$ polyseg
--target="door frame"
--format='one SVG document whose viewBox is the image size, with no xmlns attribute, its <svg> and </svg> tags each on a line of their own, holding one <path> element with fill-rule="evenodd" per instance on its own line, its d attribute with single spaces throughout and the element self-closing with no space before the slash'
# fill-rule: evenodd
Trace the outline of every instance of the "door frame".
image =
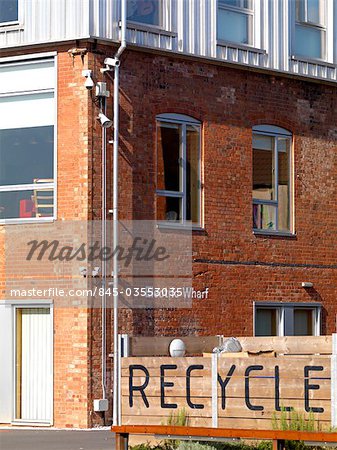
<svg viewBox="0 0 337 450">
<path fill-rule="evenodd" d="M 54 317 L 53 300 L 47 299 L 42 299 L 40 300 L 15 300 L 5 301 L 5 304 L 12 307 L 12 312 L 11 316 L 12 324 L 12 335 L 11 339 L 12 343 L 12 413 L 11 423 L 17 425 L 53 426 L 54 414 Z M 16 371 L 16 313 L 17 309 L 24 309 L 40 309 L 42 308 L 49 309 L 50 313 L 50 325 L 51 359 L 50 363 L 51 383 L 52 388 L 50 393 L 51 409 L 51 417 L 49 421 L 33 420 L 22 420 L 16 418 L 16 390 L 17 386 Z"/>
</svg>

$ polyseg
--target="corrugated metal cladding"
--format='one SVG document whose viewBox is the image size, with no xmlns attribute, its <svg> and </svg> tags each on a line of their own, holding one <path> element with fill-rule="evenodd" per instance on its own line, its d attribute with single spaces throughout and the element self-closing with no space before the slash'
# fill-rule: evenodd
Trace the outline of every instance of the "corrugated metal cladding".
<svg viewBox="0 0 337 450">
<path fill-rule="evenodd" d="M 19 0 L 19 23 L 7 26 L 0 26 L 0 48 L 17 46 L 47 42 L 52 42 L 89 36 L 89 4 L 90 0 Z"/>
<path fill-rule="evenodd" d="M 326 0 L 327 8 L 327 61 L 307 61 L 295 59 L 292 55 L 292 38 L 294 34 L 295 0 L 254 0 L 253 30 L 252 45 L 248 47 L 217 41 L 217 0 L 162 0 L 163 22 L 161 28 L 133 23 L 128 24 L 127 40 L 131 44 L 221 60 L 246 65 L 289 72 L 295 74 L 337 81 L 337 0 Z M 19 0 L 21 11 L 20 26 L 0 27 L 0 47 L 7 47 L 77 38 L 78 39 L 90 36 L 118 42 L 120 30 L 120 0 Z"/>
</svg>

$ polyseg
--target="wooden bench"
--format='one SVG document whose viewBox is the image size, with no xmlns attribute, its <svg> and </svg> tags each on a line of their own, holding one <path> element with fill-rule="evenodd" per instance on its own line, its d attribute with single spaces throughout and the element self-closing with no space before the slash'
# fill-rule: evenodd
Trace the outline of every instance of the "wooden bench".
<svg viewBox="0 0 337 450">
<path fill-rule="evenodd" d="M 205 441 L 214 441 L 227 439 L 270 440 L 273 442 L 273 450 L 283 450 L 285 440 L 303 441 L 303 442 L 327 445 L 337 445 L 337 432 L 314 432 L 292 431 L 268 430 L 235 429 L 223 428 L 206 428 L 202 427 L 151 425 L 147 426 L 141 425 L 123 425 L 112 427 L 112 432 L 116 432 L 116 450 L 127 450 L 128 446 L 128 439 L 130 434 L 136 434 L 153 435 L 158 438 L 163 439 L 167 439 Z"/>
</svg>

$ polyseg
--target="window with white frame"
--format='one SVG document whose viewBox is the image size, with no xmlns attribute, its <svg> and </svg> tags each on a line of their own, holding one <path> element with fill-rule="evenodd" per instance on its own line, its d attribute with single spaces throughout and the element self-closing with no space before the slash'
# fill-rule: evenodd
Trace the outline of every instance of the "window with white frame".
<svg viewBox="0 0 337 450">
<path fill-rule="evenodd" d="M 321 304 L 317 303 L 288 303 L 284 304 L 276 303 L 255 303 L 254 318 L 255 322 L 254 326 L 255 336 L 316 336 L 320 335 L 321 321 Z"/>
<path fill-rule="evenodd" d="M 0 221 L 13 220 L 20 221 L 49 219 L 54 217 L 54 206 L 55 170 L 54 157 L 55 113 L 54 90 L 55 82 L 54 59 L 35 60 L 0 64 L 0 114 L 1 118 L 0 127 Z"/>
<path fill-rule="evenodd" d="M 253 4 L 254 0 L 218 0 L 217 23 L 217 38 L 219 40 L 241 44 L 253 45 L 253 21 L 254 17 L 253 8 Z"/>
<path fill-rule="evenodd" d="M 180 224 L 191 222 L 196 225 L 200 225 L 201 218 L 201 124 L 196 120 L 187 116 L 176 114 L 164 114 L 157 117 L 157 220 Z"/>
<path fill-rule="evenodd" d="M 282 232 L 292 232 L 291 207 L 291 157 L 292 137 L 291 133 L 286 130 L 279 127 L 266 125 L 253 127 L 253 164 L 252 185 L 253 209 L 253 228 L 255 231 Z"/>
<path fill-rule="evenodd" d="M 298 56 L 313 58 L 324 59 L 326 58 L 326 0 L 296 0 L 296 12 L 295 33 L 293 43 L 293 51 L 297 57 Z"/>
<path fill-rule="evenodd" d="M 127 0 L 127 20 L 149 25 L 162 26 L 162 8 L 163 10 L 162 0 Z"/>
<path fill-rule="evenodd" d="M 1 0 L 0 3 L 0 25 L 2 25 L 13 22 L 17 22 L 18 20 L 18 1 L 20 0 Z"/>
</svg>

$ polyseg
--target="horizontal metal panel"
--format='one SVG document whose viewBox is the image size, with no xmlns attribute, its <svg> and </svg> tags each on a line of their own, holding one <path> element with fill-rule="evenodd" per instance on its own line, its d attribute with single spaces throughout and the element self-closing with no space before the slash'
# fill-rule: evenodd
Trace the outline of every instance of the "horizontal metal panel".
<svg viewBox="0 0 337 450">
<path fill-rule="evenodd" d="M 2 97 L 0 103 L 0 116 L 1 118 L 0 129 L 12 129 L 52 125 L 55 121 L 54 112 L 54 97 L 53 93 L 37 93 L 39 94 Z"/>
<path fill-rule="evenodd" d="M 0 65 L 0 94 L 13 93 L 50 89 L 54 89 L 55 79 L 54 60 L 52 59 L 45 61 L 32 61 L 29 63 L 23 62 L 16 64 L 8 64 Z"/>
</svg>

